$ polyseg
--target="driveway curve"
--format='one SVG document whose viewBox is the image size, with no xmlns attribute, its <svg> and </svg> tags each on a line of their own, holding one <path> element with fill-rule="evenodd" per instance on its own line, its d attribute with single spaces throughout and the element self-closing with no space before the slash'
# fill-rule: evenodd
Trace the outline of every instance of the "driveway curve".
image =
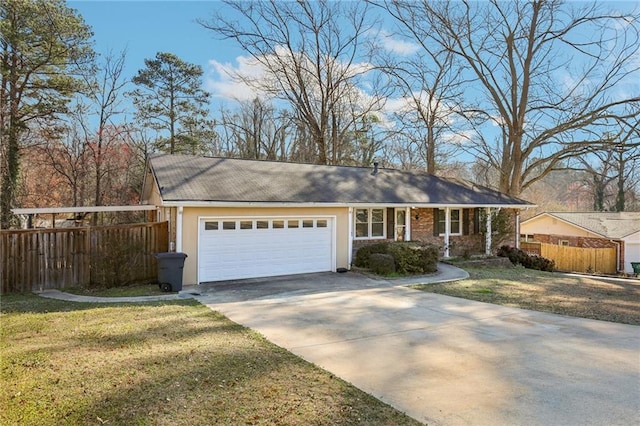
<svg viewBox="0 0 640 426">
<path fill-rule="evenodd" d="M 380 280 L 350 272 L 343 274 L 317 274 L 199 286 L 197 300 L 234 321 L 257 331 L 276 344 L 329 371 L 420 421 L 433 425 L 635 425 L 640 415 L 640 327 L 516 309 L 418 291 L 403 287 L 409 282 Z M 432 275 L 417 281 L 438 281 Z"/>
</svg>

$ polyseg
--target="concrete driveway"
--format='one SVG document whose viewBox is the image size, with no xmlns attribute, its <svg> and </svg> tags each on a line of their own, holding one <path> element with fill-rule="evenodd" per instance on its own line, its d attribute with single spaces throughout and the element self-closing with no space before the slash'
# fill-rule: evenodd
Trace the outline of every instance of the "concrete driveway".
<svg viewBox="0 0 640 426">
<path fill-rule="evenodd" d="M 350 272 L 345 274 L 318 274 L 200 286 L 200 301 L 234 321 L 257 331 L 276 344 L 329 371 L 420 421 L 433 425 L 636 425 L 640 416 L 640 327 L 521 310 L 422 292 L 403 287 L 406 282 L 377 280 Z M 456 272 L 447 268 L 444 275 Z"/>
</svg>

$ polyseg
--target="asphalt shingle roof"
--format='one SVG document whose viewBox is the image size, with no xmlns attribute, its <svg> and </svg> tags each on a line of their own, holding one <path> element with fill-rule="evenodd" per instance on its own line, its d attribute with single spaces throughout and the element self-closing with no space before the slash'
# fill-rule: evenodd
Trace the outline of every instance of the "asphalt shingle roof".
<svg viewBox="0 0 640 426">
<path fill-rule="evenodd" d="M 640 212 L 549 212 L 548 214 L 607 238 L 619 239 L 640 231 Z"/>
<path fill-rule="evenodd" d="M 193 201 L 246 203 L 250 202 L 311 203 L 341 203 L 416 204 L 494 206 L 532 206 L 532 204 L 520 199 L 508 196 L 497 191 L 462 181 L 446 179 L 424 173 L 410 172 L 384 168 L 380 168 L 377 174 L 372 174 L 373 168 L 317 165 L 268 161 L 160 154 L 150 158 L 150 165 L 164 201 L 183 202 Z"/>
</svg>

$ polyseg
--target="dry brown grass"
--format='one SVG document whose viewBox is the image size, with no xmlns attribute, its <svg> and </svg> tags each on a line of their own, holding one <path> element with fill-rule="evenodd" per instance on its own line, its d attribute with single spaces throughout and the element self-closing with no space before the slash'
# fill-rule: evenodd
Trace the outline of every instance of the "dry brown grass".
<svg viewBox="0 0 640 426">
<path fill-rule="evenodd" d="M 628 324 L 640 325 L 640 281 L 619 279 L 613 280 L 593 276 L 571 276 L 567 274 L 543 272 L 518 267 L 510 268 L 465 268 L 471 274 L 469 279 L 457 282 L 415 286 L 420 290 L 491 303 L 539 311 Z"/>
</svg>

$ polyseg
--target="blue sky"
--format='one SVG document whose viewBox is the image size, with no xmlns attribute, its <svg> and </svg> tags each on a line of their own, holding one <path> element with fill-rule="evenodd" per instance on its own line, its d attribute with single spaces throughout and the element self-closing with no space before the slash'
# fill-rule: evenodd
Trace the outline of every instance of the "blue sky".
<svg viewBox="0 0 640 426">
<path fill-rule="evenodd" d="M 206 19 L 225 5 L 218 1 L 120 1 L 68 0 L 67 4 L 78 11 L 94 32 L 95 50 L 103 56 L 111 51 L 117 54 L 126 49 L 127 55 L 125 70 L 125 77 L 130 80 L 144 65 L 144 60 L 154 58 L 157 52 L 167 52 L 174 53 L 184 61 L 202 66 L 206 74 L 214 69 L 208 64 L 211 59 L 222 63 L 235 64 L 238 57 L 244 54 L 232 41 L 223 41 L 215 38 L 213 32 L 204 28 L 194 21 L 200 18 Z"/>
<path fill-rule="evenodd" d="M 125 78 L 130 79 L 144 66 L 144 60 L 155 57 L 157 52 L 167 52 L 174 53 L 184 61 L 202 66 L 205 73 L 205 89 L 213 93 L 212 109 L 216 110 L 216 105 L 235 96 L 245 100 L 253 98 L 250 92 L 222 75 L 220 71 L 227 67 L 250 73 L 256 71 L 248 61 L 246 54 L 231 40 L 221 40 L 216 38 L 213 32 L 196 23 L 196 19 L 207 19 L 226 6 L 222 2 L 213 0 L 179 1 L 140 0 L 136 1 L 118 0 L 105 1 L 93 0 L 67 0 L 67 4 L 78 11 L 94 32 L 95 49 L 100 54 L 107 54 L 110 50 L 117 54 L 126 48 L 127 56 L 125 68 Z M 376 40 L 386 50 L 400 55 L 411 53 L 415 45 L 395 38 L 391 33 L 382 31 Z M 640 1 L 609 2 L 608 5 L 627 11 L 640 7 Z M 401 99 L 391 99 L 387 104 L 392 106 L 398 102 L 405 102 Z"/>
<path fill-rule="evenodd" d="M 205 88 L 217 95 L 226 93 L 238 95 L 238 87 L 221 77 L 219 71 L 225 67 L 248 68 L 246 54 L 231 40 L 216 39 L 213 32 L 196 23 L 195 19 L 207 19 L 226 6 L 221 1 L 211 0 L 172 1 L 166 0 L 67 0 L 67 4 L 78 11 L 93 30 L 96 51 L 101 55 L 112 51 L 117 54 L 126 48 L 127 54 L 125 77 L 132 78 L 139 69 L 143 68 L 145 59 L 155 57 L 157 52 L 167 52 L 174 53 L 184 61 L 202 66 L 206 79 Z M 394 38 L 389 32 L 388 37 L 378 40 L 385 49 L 400 54 L 409 52 L 417 46 Z M 640 7 L 640 0 L 607 2 L 617 8 L 629 10 Z"/>
</svg>

